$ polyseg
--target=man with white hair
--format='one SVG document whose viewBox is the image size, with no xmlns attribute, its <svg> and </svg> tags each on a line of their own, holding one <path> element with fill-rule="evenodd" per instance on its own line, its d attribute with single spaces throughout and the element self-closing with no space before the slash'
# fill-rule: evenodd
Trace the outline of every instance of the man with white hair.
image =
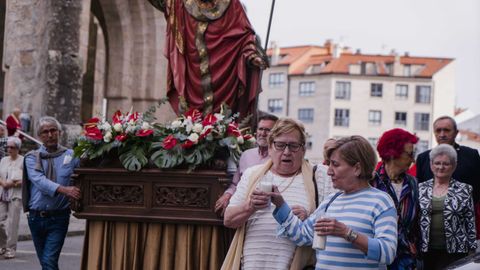
<svg viewBox="0 0 480 270">
<path fill-rule="evenodd" d="M 79 164 L 79 160 L 73 157 L 73 150 L 66 148 L 59 144 L 59 139 L 61 131 L 61 125 L 55 118 L 46 116 L 39 119 L 37 134 L 43 145 L 37 150 L 27 153 L 25 157 L 25 164 L 24 181 L 22 186 L 23 202 L 24 211 L 28 213 L 28 222 L 34 244 L 42 269 L 58 269 L 58 260 L 68 229 L 71 210 L 69 199 L 80 199 L 80 189 L 70 185 L 70 177 L 74 170 Z"/>
</svg>

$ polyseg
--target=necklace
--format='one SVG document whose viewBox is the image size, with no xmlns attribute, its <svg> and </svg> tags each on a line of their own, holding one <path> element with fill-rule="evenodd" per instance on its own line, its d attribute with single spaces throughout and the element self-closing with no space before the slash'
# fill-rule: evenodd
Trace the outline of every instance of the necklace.
<svg viewBox="0 0 480 270">
<path fill-rule="evenodd" d="M 278 191 L 281 193 L 282 193 L 288 189 L 291 185 L 292 184 L 294 179 L 298 174 L 298 171 L 296 174 L 291 177 L 284 180 L 283 180 L 281 184 L 285 183 L 289 181 L 289 183 L 286 187 L 281 190 Z"/>
<path fill-rule="evenodd" d="M 439 197 L 440 197 L 444 196 L 446 192 L 448 189 L 449 185 L 447 183 L 446 186 L 445 184 L 441 190 L 440 188 L 442 187 L 439 185 L 434 186 L 433 191 L 434 196 Z"/>
</svg>

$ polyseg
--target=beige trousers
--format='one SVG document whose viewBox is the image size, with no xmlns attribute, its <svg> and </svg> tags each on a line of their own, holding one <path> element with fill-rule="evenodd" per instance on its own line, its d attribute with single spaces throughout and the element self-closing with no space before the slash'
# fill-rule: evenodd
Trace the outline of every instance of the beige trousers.
<svg viewBox="0 0 480 270">
<path fill-rule="evenodd" d="M 0 201 L 0 248 L 5 248 L 16 249 L 18 239 L 18 235 L 19 223 L 22 206 L 22 200 L 18 198 L 14 198 L 9 202 Z"/>
</svg>

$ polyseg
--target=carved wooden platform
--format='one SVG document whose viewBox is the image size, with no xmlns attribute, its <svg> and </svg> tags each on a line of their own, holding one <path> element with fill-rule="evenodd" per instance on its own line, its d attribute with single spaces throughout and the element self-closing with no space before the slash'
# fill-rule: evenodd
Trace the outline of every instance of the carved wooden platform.
<svg viewBox="0 0 480 270">
<path fill-rule="evenodd" d="M 202 170 L 189 173 L 185 170 L 171 170 L 145 169 L 139 172 L 130 172 L 122 168 L 80 168 L 75 171 L 73 178 L 75 186 L 81 187 L 82 195 L 81 200 L 73 203 L 72 208 L 76 217 L 91 220 L 150 222 L 202 224 L 219 225 L 223 224 L 222 220 L 214 212 L 214 204 L 218 197 L 222 194 L 230 180 L 224 171 Z"/>
</svg>

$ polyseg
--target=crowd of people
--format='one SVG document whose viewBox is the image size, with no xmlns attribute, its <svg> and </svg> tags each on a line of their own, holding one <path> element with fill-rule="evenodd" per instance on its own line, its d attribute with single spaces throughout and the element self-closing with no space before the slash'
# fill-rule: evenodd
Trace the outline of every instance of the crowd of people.
<svg viewBox="0 0 480 270">
<path fill-rule="evenodd" d="M 480 192 L 478 183 L 480 158 L 479 151 L 454 143 L 458 132 L 454 119 L 440 116 L 433 124 L 434 135 L 439 145 L 417 156 L 415 151 L 418 137 L 408 131 L 397 128 L 384 132 L 374 149 L 366 139 L 359 135 L 324 141 L 324 162 L 313 166 L 305 157 L 307 136 L 303 125 L 292 119 L 265 115 L 259 117 L 256 131 L 257 147 L 244 152 L 231 185 L 215 204 L 215 210 L 224 216 L 224 225 L 237 230 L 221 269 L 442 269 L 449 264 L 474 252 L 477 247 L 476 213 Z M 0 147 L 4 156 L 0 162 L 0 254 L 7 258 L 15 257 L 20 212 L 22 207 L 28 215 L 28 222 L 39 261 L 44 269 L 58 269 L 58 260 L 68 228 L 70 213 L 68 200 L 80 198 L 80 189 L 70 186 L 70 176 L 79 163 L 72 151 L 58 144 L 62 126 L 54 117 L 43 117 L 38 120 L 37 136 L 43 144 L 39 149 L 20 156 L 22 141 L 16 136 L 6 137 L 6 129 L 0 126 Z M 316 237 L 324 237 L 325 246 L 311 248 Z M 417 170 L 410 170 L 413 163 Z"/>
<path fill-rule="evenodd" d="M 453 118 L 445 116 L 437 119 L 432 126 L 438 146 L 416 156 L 417 136 L 405 130 L 397 128 L 385 132 L 379 140 L 375 150 L 367 140 L 359 135 L 337 139 L 330 138 L 325 142 L 323 163 L 314 166 L 305 159 L 306 134 L 303 125 L 291 119 L 269 120 L 267 128 L 261 117 L 257 131 L 258 147 L 241 159 L 239 170 L 232 185 L 216 204 L 216 210 L 224 214 L 224 226 L 238 229 L 221 269 L 442 269 L 453 262 L 474 252 L 477 247 L 477 237 L 475 209 L 479 210 L 478 199 L 480 188 L 477 178 L 480 167 L 480 156 L 477 150 L 456 144 L 455 139 L 458 132 Z M 324 248 L 311 248 L 315 237 L 326 237 Z M 377 163 L 377 153 L 381 160 Z"/>
</svg>

